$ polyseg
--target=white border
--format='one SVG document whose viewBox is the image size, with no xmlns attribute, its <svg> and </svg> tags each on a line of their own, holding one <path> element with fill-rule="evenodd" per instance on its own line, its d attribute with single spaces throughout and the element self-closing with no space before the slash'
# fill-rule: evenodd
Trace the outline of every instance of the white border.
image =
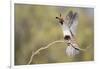
<svg viewBox="0 0 100 69">
<path fill-rule="evenodd" d="M 11 36 L 10 42 L 11 40 L 11 47 L 10 45 L 11 49 L 10 51 L 11 55 L 10 62 L 10 67 L 14 67 L 14 2 L 12 1 L 10 2 L 11 6 L 9 7 L 11 7 L 10 11 L 11 9 L 11 14 L 9 15 L 11 15 L 10 19 L 11 17 L 10 21 L 11 20 L 10 24 L 11 24 L 10 30 L 11 30 L 10 34 L 11 32 L 10 38 Z"/>
<path fill-rule="evenodd" d="M 64 1 L 59 1 L 61 0 L 57 1 L 58 0 L 54 1 L 55 0 L 52 1 L 48 0 L 50 1 L 43 0 L 45 1 L 35 0 L 36 1 L 30 0 L 13 0 L 15 1 L 11 1 L 11 64 L 10 62 L 11 66 L 12 69 L 15 68 L 19 68 L 23 69 L 27 68 L 25 69 L 29 68 L 34 69 L 32 68 L 40 69 L 42 66 L 44 69 L 48 69 L 46 68 L 50 69 L 51 68 L 53 67 L 56 68 L 57 66 L 60 67 L 57 65 L 61 65 L 61 66 L 66 68 L 66 64 L 69 69 L 71 64 L 73 66 L 72 69 L 76 63 L 64 63 L 50 64 L 44 64 L 40 65 L 42 64 L 36 65 L 25 65 L 15 66 L 14 63 L 14 3 L 30 4 L 45 5 L 61 6 L 69 6 L 80 7 L 84 7 L 95 8 L 95 4 L 93 2 L 89 3 L 79 1 L 78 3 L 76 0 L 75 1 L 71 1 L 71 0 L 66 2 Z M 82 64 L 85 64 L 90 63 L 91 65 L 95 63 L 91 62 L 87 62 L 83 63 L 84 62 L 79 62 L 76 64 L 80 64 L 80 66 L 85 66 Z M 58 68 L 60 69 L 62 67 Z M 48 68 L 49 66 L 50 68 Z"/>
<path fill-rule="evenodd" d="M 78 0 L 80 1 L 73 0 L 69 0 L 65 1 L 67 0 L 61 1 L 63 0 L 15 0 L 11 2 L 15 3 L 19 3 L 30 4 L 36 4 L 45 5 L 49 5 L 62 6 L 68 6 L 81 7 L 89 7 L 94 8 L 95 6 L 95 2 L 89 2 L 86 0 L 87 1 L 83 0 L 85 1 Z M 86 3 L 87 2 L 89 3 Z"/>
</svg>

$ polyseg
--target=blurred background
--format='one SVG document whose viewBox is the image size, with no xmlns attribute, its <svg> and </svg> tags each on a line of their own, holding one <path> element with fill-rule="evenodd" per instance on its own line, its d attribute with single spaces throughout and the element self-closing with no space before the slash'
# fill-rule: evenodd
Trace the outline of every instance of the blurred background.
<svg viewBox="0 0 100 69">
<path fill-rule="evenodd" d="M 77 31 L 76 38 L 79 44 L 80 44 L 80 48 L 86 49 L 85 48 L 89 47 L 89 49 L 87 51 L 83 52 L 78 55 L 74 57 L 68 57 L 65 51 L 67 46 L 63 43 L 58 43 L 54 44 L 47 49 L 43 50 L 38 54 L 35 56 L 31 63 L 32 64 L 39 64 L 56 63 L 73 62 L 86 61 L 90 61 L 94 60 L 94 10 L 93 8 L 89 8 L 73 7 L 57 6 L 39 5 L 35 5 L 21 4 L 17 4 L 16 2 L 14 11 L 15 25 L 15 48 L 14 57 L 15 65 L 23 65 L 27 64 L 30 59 L 31 56 L 33 51 L 35 52 L 37 50 L 42 47 L 44 47 L 50 43 L 57 40 L 62 40 L 63 38 L 63 34 L 62 30 L 59 25 L 57 19 L 56 21 L 56 16 L 59 16 L 61 12 L 62 16 L 66 16 L 70 10 L 71 10 L 78 13 L 79 17 L 79 23 L 77 27 Z"/>
</svg>

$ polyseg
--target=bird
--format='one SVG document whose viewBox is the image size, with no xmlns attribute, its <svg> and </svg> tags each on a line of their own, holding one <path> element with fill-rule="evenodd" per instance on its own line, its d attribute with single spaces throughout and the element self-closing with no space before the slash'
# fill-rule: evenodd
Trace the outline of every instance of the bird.
<svg viewBox="0 0 100 69">
<path fill-rule="evenodd" d="M 73 12 L 72 10 L 68 12 L 67 16 L 63 17 L 62 16 L 60 12 L 60 16 L 55 18 L 58 19 L 59 23 L 60 26 L 63 32 L 64 38 L 64 39 L 66 42 L 67 46 L 66 50 L 66 54 L 69 56 L 74 56 L 80 53 L 81 49 L 80 51 L 79 45 L 76 40 L 75 37 L 78 23 L 78 13 L 77 12 Z"/>
</svg>

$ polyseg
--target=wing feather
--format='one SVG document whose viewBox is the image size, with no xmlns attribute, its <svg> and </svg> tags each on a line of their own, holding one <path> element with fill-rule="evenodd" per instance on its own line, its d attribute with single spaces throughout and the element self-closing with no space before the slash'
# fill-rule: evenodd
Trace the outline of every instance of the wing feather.
<svg viewBox="0 0 100 69">
<path fill-rule="evenodd" d="M 71 20 L 70 21 L 69 27 L 73 35 L 76 35 L 76 33 L 78 22 L 78 14 L 76 13 L 75 12 Z"/>
</svg>

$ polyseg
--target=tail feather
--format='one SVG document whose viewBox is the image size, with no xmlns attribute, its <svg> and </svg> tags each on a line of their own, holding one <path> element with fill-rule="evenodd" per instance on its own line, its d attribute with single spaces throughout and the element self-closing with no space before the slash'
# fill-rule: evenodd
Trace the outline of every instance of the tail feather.
<svg viewBox="0 0 100 69">
<path fill-rule="evenodd" d="M 74 56 L 80 53 L 80 50 L 79 49 L 74 47 L 71 45 L 67 47 L 66 50 L 66 54 L 69 56 Z"/>
</svg>

